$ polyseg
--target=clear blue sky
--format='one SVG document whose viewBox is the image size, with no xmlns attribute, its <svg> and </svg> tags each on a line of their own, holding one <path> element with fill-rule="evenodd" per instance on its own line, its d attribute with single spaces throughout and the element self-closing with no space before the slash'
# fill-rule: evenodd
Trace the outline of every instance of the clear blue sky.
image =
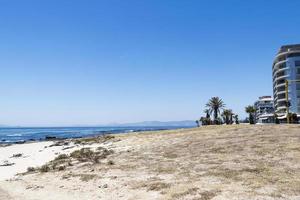
<svg viewBox="0 0 300 200">
<path fill-rule="evenodd" d="M 42 0 L 0 0 L 0 124 L 32 126 L 76 125 L 80 124 L 91 125 L 115 122 L 132 122 L 150 120 L 176 120 L 195 119 L 201 116 L 206 102 L 211 96 L 220 96 L 226 104 L 242 117 L 245 117 L 244 106 L 253 103 L 259 95 L 272 95 L 271 67 L 274 56 L 281 45 L 300 42 L 300 20 L 299 13 L 300 1 L 296 0 L 283 1 L 279 0 L 268 1 L 254 0 L 250 1 L 232 0 L 223 1 L 177 0 L 108 0 L 104 1 Z"/>
</svg>

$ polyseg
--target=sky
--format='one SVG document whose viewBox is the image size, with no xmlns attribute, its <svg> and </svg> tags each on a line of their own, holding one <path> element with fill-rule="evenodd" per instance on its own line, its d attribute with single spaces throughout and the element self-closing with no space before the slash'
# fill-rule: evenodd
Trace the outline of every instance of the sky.
<svg viewBox="0 0 300 200">
<path fill-rule="evenodd" d="M 258 0 L 247 1 L 237 0 L 191 0 L 187 1 L 177 0 L 80 0 L 0 0 L 0 124 L 26 126 L 50 126 L 95 125 L 156 120 L 164 121 L 183 120 L 194 120 L 202 116 L 205 105 L 209 98 L 215 96 L 221 97 L 227 106 L 242 118 L 247 117 L 243 107 L 253 103 L 260 95 L 272 95 L 272 63 L 275 55 L 281 45 L 300 43 L 300 20 L 299 13 L 300 1 L 296 0 L 283 1 L 279 0 L 262 1 Z"/>
</svg>

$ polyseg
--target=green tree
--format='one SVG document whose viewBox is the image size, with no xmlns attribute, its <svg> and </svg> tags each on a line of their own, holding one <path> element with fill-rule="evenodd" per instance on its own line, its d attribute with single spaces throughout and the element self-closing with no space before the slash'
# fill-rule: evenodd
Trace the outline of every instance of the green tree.
<svg viewBox="0 0 300 200">
<path fill-rule="evenodd" d="M 206 125 L 210 125 L 211 123 L 210 110 L 209 109 L 205 109 L 204 112 L 206 114 L 206 118 L 205 116 L 206 120 L 204 121 L 206 121 Z"/>
<path fill-rule="evenodd" d="M 211 113 L 213 113 L 214 119 L 214 124 L 218 124 L 220 123 L 219 118 L 220 111 L 225 107 L 225 105 L 222 99 L 218 97 L 212 97 L 206 105 L 206 106 L 209 110 L 211 115 Z"/>
<path fill-rule="evenodd" d="M 239 124 L 239 120 L 238 115 L 235 115 L 234 117 L 236 125 L 237 124 Z"/>
<path fill-rule="evenodd" d="M 205 109 L 204 112 L 206 114 L 206 118 L 209 118 L 210 120 L 210 110 L 209 109 Z"/>
<path fill-rule="evenodd" d="M 199 121 L 201 121 L 201 123 L 203 126 L 208 125 L 210 125 L 210 119 L 205 117 L 201 117 Z"/>
<path fill-rule="evenodd" d="M 224 118 L 224 122 L 227 124 L 232 124 L 232 119 L 233 113 L 231 109 L 224 109 L 222 115 Z"/>
<path fill-rule="evenodd" d="M 288 113 L 290 114 L 286 117 L 290 117 L 289 118 L 290 123 L 294 124 L 298 124 L 298 118 L 296 113 Z"/>
<path fill-rule="evenodd" d="M 249 120 L 250 124 L 255 124 L 255 119 L 254 118 L 256 110 L 256 108 L 254 106 L 250 105 L 246 107 L 245 108 L 246 113 L 250 114 L 249 115 Z"/>
</svg>

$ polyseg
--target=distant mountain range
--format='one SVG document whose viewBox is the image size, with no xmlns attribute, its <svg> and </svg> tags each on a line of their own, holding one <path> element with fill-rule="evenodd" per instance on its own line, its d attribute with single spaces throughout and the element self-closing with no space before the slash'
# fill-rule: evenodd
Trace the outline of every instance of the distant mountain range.
<svg viewBox="0 0 300 200">
<path fill-rule="evenodd" d="M 109 126 L 119 126 L 124 127 L 122 126 L 127 126 L 140 127 L 138 126 L 145 127 L 167 127 L 171 126 L 178 127 L 192 127 L 196 126 L 196 125 L 195 121 L 189 120 L 185 120 L 183 121 L 169 121 L 165 122 L 159 121 L 148 121 L 132 123 L 125 123 L 119 124 L 117 123 L 113 124 L 109 124 Z"/>
</svg>

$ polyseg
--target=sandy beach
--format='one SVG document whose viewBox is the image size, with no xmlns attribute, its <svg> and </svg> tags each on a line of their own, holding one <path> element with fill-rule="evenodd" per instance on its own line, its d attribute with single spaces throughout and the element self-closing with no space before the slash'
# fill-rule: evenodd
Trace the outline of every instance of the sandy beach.
<svg viewBox="0 0 300 200">
<path fill-rule="evenodd" d="M 198 199 L 202 200 L 239 199 L 300 199 L 300 125 L 231 125 L 229 126 L 211 126 L 198 128 L 125 134 L 106 137 L 72 140 L 56 142 L 43 142 L 14 145 L 0 148 L 0 199 L 22 200 L 87 199 L 91 200 L 98 199 L 152 199 Z M 28 167 L 34 167 L 34 171 L 26 172 Z M 86 151 L 75 151 L 84 148 Z M 2 166 L 6 164 L 11 164 L 11 166 Z M 55 157 L 64 154 L 59 158 Z"/>
</svg>

